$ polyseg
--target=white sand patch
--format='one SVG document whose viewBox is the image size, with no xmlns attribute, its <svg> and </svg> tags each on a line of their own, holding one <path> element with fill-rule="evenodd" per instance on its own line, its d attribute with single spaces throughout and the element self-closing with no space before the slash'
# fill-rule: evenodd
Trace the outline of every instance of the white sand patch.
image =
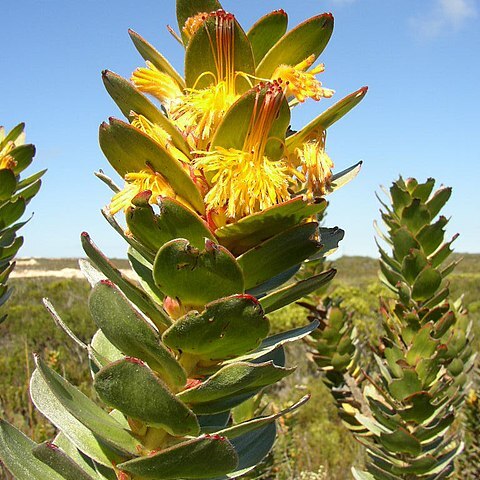
<svg viewBox="0 0 480 480">
<path fill-rule="evenodd" d="M 33 266 L 38 265 L 39 262 L 35 259 L 33 258 L 29 258 L 31 259 L 17 259 L 16 261 L 16 265 L 19 267 Z"/>
<path fill-rule="evenodd" d="M 59 270 L 14 270 L 10 276 L 10 278 L 27 278 L 46 277 L 67 278 L 71 279 L 73 278 L 84 279 L 85 277 L 79 269 L 71 268 L 64 268 Z M 135 275 L 133 271 L 128 269 L 121 269 L 120 271 L 125 275 L 131 278 L 135 278 Z"/>
</svg>

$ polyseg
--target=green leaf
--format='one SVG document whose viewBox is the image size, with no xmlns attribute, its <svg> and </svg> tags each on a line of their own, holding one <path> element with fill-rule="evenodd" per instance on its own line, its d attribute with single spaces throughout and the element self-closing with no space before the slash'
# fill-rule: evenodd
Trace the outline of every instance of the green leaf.
<svg viewBox="0 0 480 480">
<path fill-rule="evenodd" d="M 317 233 L 318 225 L 316 222 L 309 222 L 289 229 L 276 235 L 272 238 L 265 241 L 256 247 L 247 251 L 237 259 L 245 277 L 245 288 L 249 289 L 259 285 L 271 278 L 300 263 L 313 255 L 320 250 L 320 245 L 315 237 Z"/>
<path fill-rule="evenodd" d="M 130 357 L 110 364 L 101 369 L 95 376 L 94 386 L 101 400 L 110 406 L 119 410 L 125 415 L 131 418 L 142 421 L 146 425 L 164 429 L 170 434 L 176 436 L 197 435 L 200 429 L 196 417 L 168 388 L 147 366 L 136 359 Z"/>
<path fill-rule="evenodd" d="M 31 185 L 37 181 L 39 179 L 46 173 L 47 169 L 44 169 L 18 182 L 18 190 L 20 190 Z"/>
<path fill-rule="evenodd" d="M 376 480 L 374 476 L 371 474 L 367 472 L 358 471 L 356 468 L 352 467 L 352 473 L 355 480 Z"/>
<path fill-rule="evenodd" d="M 407 227 L 414 236 L 421 228 L 430 223 L 431 217 L 429 210 L 420 200 L 415 198 L 409 206 L 404 208 L 402 212 L 401 220 L 402 224 L 407 226 Z"/>
<path fill-rule="evenodd" d="M 205 240 L 205 249 L 201 251 L 191 246 L 186 239 L 177 239 L 166 243 L 159 251 L 155 259 L 153 275 L 156 283 L 165 294 L 173 298 L 177 298 L 185 304 L 201 306 L 220 297 L 243 293 L 244 289 L 244 282 L 242 272 L 234 257 L 223 247 L 209 240 Z"/>
<path fill-rule="evenodd" d="M 13 158 L 17 165 L 13 168 L 14 175 L 18 175 L 30 165 L 32 161 L 36 151 L 35 146 L 30 144 L 22 145 L 16 147 L 9 152 L 9 156 Z"/>
<path fill-rule="evenodd" d="M 287 13 L 283 10 L 275 10 L 265 15 L 261 18 L 251 27 L 247 33 L 247 36 L 251 44 L 252 49 L 256 65 L 258 65 L 268 52 L 286 32 L 288 23 L 288 18 Z"/>
<path fill-rule="evenodd" d="M 281 232 L 300 223 L 306 219 L 315 215 L 320 214 L 325 210 L 327 203 L 324 199 L 320 199 L 312 203 L 307 202 L 300 196 L 282 203 L 268 208 L 262 211 L 248 216 L 241 219 L 237 222 L 227 225 L 216 230 L 215 234 L 221 244 L 231 251 L 235 255 L 239 255 Z"/>
<path fill-rule="evenodd" d="M 0 151 L 10 142 L 14 142 L 21 136 L 24 131 L 25 125 L 26 124 L 22 122 L 14 127 L 0 142 Z M 2 135 L 3 135 L 4 131 L 3 127 L 1 127 L 0 132 L 0 139 Z"/>
<path fill-rule="evenodd" d="M 49 442 L 45 442 L 33 448 L 32 452 L 35 457 L 50 467 L 56 472 L 60 474 L 63 479 L 68 480 L 96 480 L 78 465 L 56 445 Z"/>
<path fill-rule="evenodd" d="M 179 319 L 163 334 L 162 339 L 165 344 L 172 349 L 198 356 L 203 359 L 216 360 L 231 358 L 245 353 L 258 347 L 269 331 L 269 321 L 264 315 L 263 309 L 255 298 L 249 295 L 238 295 L 220 299 L 206 305 L 205 309 L 202 313 L 191 312 Z"/>
<path fill-rule="evenodd" d="M 252 361 L 262 357 L 283 346 L 288 343 L 294 342 L 303 338 L 310 334 L 317 329 L 320 321 L 316 320 L 307 325 L 273 335 L 263 340 L 259 348 L 253 352 L 247 354 L 230 361 L 225 362 L 225 364 L 230 364 L 234 362 L 245 361 Z"/>
<path fill-rule="evenodd" d="M 422 386 L 420 381 L 415 371 L 410 369 L 403 369 L 403 378 L 393 380 L 390 385 L 390 392 L 393 397 L 397 400 L 402 401 L 407 397 L 419 392 L 422 391 Z"/>
<path fill-rule="evenodd" d="M 153 46 L 137 33 L 130 29 L 128 32 L 136 48 L 145 61 L 149 61 L 160 71 L 167 74 L 175 80 L 180 87 L 184 88 L 185 84 L 184 80 L 163 55 L 156 50 Z"/>
<path fill-rule="evenodd" d="M 41 187 L 42 183 L 40 179 L 38 180 L 22 190 L 17 192 L 14 198 L 18 198 L 19 197 L 24 199 L 27 205 L 33 197 L 37 194 Z"/>
<path fill-rule="evenodd" d="M 409 454 L 413 456 L 417 456 L 421 453 L 422 449 L 420 442 L 410 433 L 406 429 L 399 427 L 395 432 L 389 433 L 382 433 L 379 438 L 379 442 L 390 452 Z"/>
<path fill-rule="evenodd" d="M 99 369 L 107 365 L 112 362 L 122 359 L 126 356 L 111 343 L 100 329 L 99 329 L 94 335 L 88 348 L 91 371 L 93 375 L 97 373 Z"/>
<path fill-rule="evenodd" d="M 265 458 L 271 450 L 274 444 L 276 436 L 276 424 L 272 422 L 258 429 L 244 434 L 231 440 L 231 442 L 239 458 L 238 466 L 228 474 L 222 477 L 216 478 L 213 480 L 224 480 L 238 478 L 249 472 Z"/>
<path fill-rule="evenodd" d="M 451 196 L 452 190 L 450 187 L 443 187 L 436 191 L 434 195 L 427 201 L 426 206 L 430 213 L 432 220 L 437 215 L 444 206 Z"/>
<path fill-rule="evenodd" d="M 427 266 L 418 276 L 414 282 L 412 292 L 412 296 L 416 301 L 427 300 L 434 295 L 438 288 L 440 287 L 442 279 L 442 275 L 435 269 L 429 266 Z"/>
<path fill-rule="evenodd" d="M 136 250 L 132 247 L 129 247 L 127 255 L 131 268 L 137 275 L 139 283 L 149 296 L 153 300 L 161 306 L 163 303 L 164 295 L 156 285 L 153 279 L 153 264 L 146 259 Z"/>
<path fill-rule="evenodd" d="M 103 207 L 101 211 L 102 215 L 114 230 L 117 234 L 118 233 L 125 242 L 140 253 L 146 260 L 153 264 L 154 256 L 151 251 L 131 236 L 127 235 L 123 228 L 109 211 L 107 207 Z"/>
<path fill-rule="evenodd" d="M 181 387 L 186 384 L 186 375 L 184 370 L 167 348 L 162 343 L 159 335 L 150 324 L 137 313 L 128 301 L 110 281 L 106 280 L 98 283 L 91 292 L 89 300 L 89 306 L 92 317 L 97 325 L 103 332 L 111 343 L 126 355 L 141 359 L 147 362 L 152 369 L 159 373 L 162 378 L 170 385 Z"/>
<path fill-rule="evenodd" d="M 341 188 L 347 184 L 355 178 L 359 173 L 364 162 L 361 161 L 356 164 L 338 173 L 333 175 L 331 179 L 330 191 L 335 191 Z"/>
<path fill-rule="evenodd" d="M 417 241 L 420 243 L 424 252 L 427 256 L 433 253 L 441 244 L 444 238 L 445 232 L 444 227 L 448 224 L 448 219 L 441 215 L 435 223 L 427 225 L 420 230 L 416 236 Z"/>
<path fill-rule="evenodd" d="M 54 443 L 73 460 L 86 472 L 96 480 L 118 480 L 113 469 L 97 463 L 79 450 L 77 448 L 61 431 L 54 439 Z"/>
<path fill-rule="evenodd" d="M 192 479 L 210 479 L 214 476 L 226 474 L 235 468 L 238 463 L 238 457 L 231 443 L 223 437 L 212 437 L 206 435 L 177 444 L 153 455 L 136 459 L 117 465 L 120 470 L 145 479 L 163 480 Z"/>
<path fill-rule="evenodd" d="M 0 202 L 8 199 L 12 196 L 15 191 L 17 186 L 17 182 L 16 177 L 12 170 L 8 169 L 0 169 Z"/>
<path fill-rule="evenodd" d="M 329 270 L 300 281 L 271 293 L 260 300 L 260 303 L 264 309 L 266 314 L 270 313 L 294 302 L 308 295 L 332 280 L 336 273 L 336 269 L 331 269 Z"/>
<path fill-rule="evenodd" d="M 451 248 L 452 243 L 458 238 L 459 234 L 455 234 L 450 241 L 445 243 L 429 256 L 429 260 L 431 264 L 434 268 L 438 267 L 450 256 L 453 251 Z"/>
<path fill-rule="evenodd" d="M 319 242 L 321 246 L 320 250 L 316 253 L 308 258 L 309 261 L 313 261 L 321 259 L 332 254 L 336 251 L 341 240 L 343 240 L 345 232 L 341 229 L 337 227 L 328 228 L 326 227 L 319 227 L 318 231 L 319 233 Z"/>
<path fill-rule="evenodd" d="M 420 273 L 427 265 L 427 259 L 422 251 L 415 249 L 411 249 L 408 255 L 404 257 L 402 266 L 402 270 L 403 275 L 409 284 L 413 284 L 415 280 Z"/>
<path fill-rule="evenodd" d="M 170 318 L 160 305 L 155 304 L 148 296 L 110 262 L 96 246 L 85 231 L 81 236 L 82 247 L 89 258 L 100 271 L 109 279 L 116 284 L 130 301 L 142 312 L 153 321 L 159 330 L 163 330 L 173 323 Z"/>
<path fill-rule="evenodd" d="M 422 184 L 418 184 L 415 188 L 412 193 L 412 197 L 417 198 L 423 203 L 427 202 L 428 199 L 432 191 L 435 184 L 435 179 L 433 178 L 428 178 L 426 182 Z"/>
<path fill-rule="evenodd" d="M 175 146 L 181 150 L 185 155 L 190 156 L 190 149 L 182 136 L 170 120 L 141 92 L 131 83 L 127 80 L 112 72 L 106 70 L 102 72 L 102 78 L 106 89 L 125 117 L 129 120 L 132 111 L 147 118 L 151 122 L 158 125 L 170 135 Z"/>
<path fill-rule="evenodd" d="M 185 83 L 188 88 L 203 89 L 215 84 L 230 72 L 217 70 L 218 64 L 225 65 L 225 70 L 230 68 L 235 72 L 242 72 L 250 76 L 255 76 L 255 67 L 252 49 L 245 33 L 236 20 L 233 20 L 233 33 L 230 27 L 218 35 L 221 28 L 216 26 L 219 22 L 215 18 L 207 18 L 203 24 L 194 34 L 187 45 L 185 59 Z M 237 94 L 242 94 L 250 88 L 252 84 L 240 75 L 235 78 L 235 90 Z M 217 38 L 232 34 L 231 46 L 228 41 L 221 45 L 217 45 Z"/>
<path fill-rule="evenodd" d="M 304 127 L 293 135 L 288 137 L 286 141 L 287 147 L 289 151 L 294 151 L 294 149 L 301 146 L 310 136 L 316 132 L 324 130 L 328 128 L 345 115 L 363 100 L 367 92 L 368 88 L 363 86 L 362 88 L 344 98 L 337 103 L 330 107 Z"/>
<path fill-rule="evenodd" d="M 166 243 L 174 239 L 183 238 L 189 241 L 192 246 L 199 249 L 204 247 L 206 239 L 215 240 L 207 224 L 196 214 L 177 201 L 167 197 L 158 198 L 158 202 L 160 209 L 160 215 L 155 214 L 152 207 L 147 203 L 130 207 L 126 213 L 126 221 L 130 231 L 139 241 L 149 248 L 155 253 Z"/>
<path fill-rule="evenodd" d="M 201 414 L 210 413 L 216 413 L 227 410 L 240 403 L 245 399 L 245 395 L 252 395 L 264 387 L 272 384 L 291 374 L 295 370 L 276 366 L 271 362 L 256 364 L 244 362 L 237 362 L 224 367 L 199 385 L 179 393 L 178 396 L 181 400 L 190 405 L 193 411 Z"/>
<path fill-rule="evenodd" d="M 435 340 L 431 337 L 432 329 L 432 324 L 427 324 L 420 329 L 415 336 L 406 356 L 407 362 L 412 366 L 416 366 L 419 361 L 423 359 L 428 359 L 432 357 L 436 350 L 439 343 L 439 340 Z"/>
<path fill-rule="evenodd" d="M 2 462 L 16 480 L 65 480 L 65 477 L 57 473 L 44 463 L 33 456 L 32 451 L 36 444 L 21 432 L 0 418 L 0 458 Z"/>
<path fill-rule="evenodd" d="M 93 432 L 68 411 L 66 407 L 52 394 L 50 386 L 44 379 L 38 370 L 35 370 L 30 381 L 30 395 L 35 406 L 43 415 L 59 429 L 63 431 L 67 434 L 69 439 L 78 449 L 97 462 L 103 465 L 111 467 L 112 462 L 117 462 L 123 460 L 118 452 L 98 438 Z"/>
<path fill-rule="evenodd" d="M 231 440 L 264 427 L 265 425 L 273 423 L 277 419 L 294 411 L 306 403 L 310 399 L 310 395 L 306 395 L 299 400 L 299 401 L 287 408 L 269 416 L 258 417 L 226 428 L 215 433 L 226 437 Z"/>
<path fill-rule="evenodd" d="M 334 20 L 332 14 L 327 13 L 310 18 L 287 33 L 271 48 L 257 67 L 256 77 L 268 79 L 273 75 L 276 68 L 280 65 L 287 65 L 294 66 L 303 61 L 311 55 L 315 55 L 316 60 L 323 51 L 327 45 L 333 31 Z"/>
<path fill-rule="evenodd" d="M 176 0 L 176 11 L 178 26 L 181 33 L 187 19 L 196 15 L 200 13 L 207 13 L 222 9 L 221 3 L 217 0 Z"/>
<path fill-rule="evenodd" d="M 402 212 L 404 208 L 410 204 L 412 199 L 409 193 L 400 186 L 399 182 L 393 182 L 393 183 L 390 189 L 390 193 L 392 202 L 392 205 L 396 215 L 400 217 Z"/>
<path fill-rule="evenodd" d="M 420 245 L 418 243 L 406 227 L 401 227 L 393 232 L 391 236 L 393 244 L 393 251 L 395 258 L 398 262 L 402 262 L 404 257 L 408 255 L 411 249 L 420 249 Z"/>
<path fill-rule="evenodd" d="M 203 198 L 189 174 L 178 160 L 171 155 L 166 149 L 150 137 L 136 128 L 119 120 L 110 119 L 110 124 L 103 123 L 100 128 L 100 145 L 105 155 L 114 169 L 123 177 L 126 173 L 139 171 L 150 168 L 164 176 L 174 191 L 192 205 L 199 213 L 204 213 Z"/>
<path fill-rule="evenodd" d="M 62 377 L 51 369 L 38 357 L 35 358 L 38 370 L 50 391 L 50 396 L 55 397 L 67 411 L 86 427 L 91 430 L 94 435 L 112 447 L 120 452 L 125 456 L 134 456 L 138 454 L 137 448 L 139 444 L 135 437 L 86 396 Z"/>
<path fill-rule="evenodd" d="M 23 245 L 24 241 L 23 237 L 17 237 L 11 244 L 4 247 L 0 247 L 0 257 L 2 260 L 2 262 L 8 262 L 12 260 L 14 258 L 18 251 L 21 247 Z"/>
<path fill-rule="evenodd" d="M 243 150 L 248 133 L 251 128 L 250 121 L 255 114 L 258 118 L 260 108 L 259 105 L 263 105 L 267 98 L 268 86 L 262 88 L 259 86 L 249 90 L 233 104 L 225 114 L 215 132 L 210 149 L 213 150 L 215 146 L 220 146 L 226 149 L 233 148 L 239 150 Z M 284 155 L 284 146 L 283 141 L 290 123 L 290 110 L 286 98 L 284 98 L 272 123 L 270 130 L 266 135 L 267 139 L 265 150 L 265 155 L 271 160 L 280 160 Z"/>
<path fill-rule="evenodd" d="M 26 208 L 26 204 L 24 198 L 18 198 L 13 201 L 9 201 L 0 206 L 0 230 L 1 230 L 16 222 L 24 213 Z"/>
</svg>

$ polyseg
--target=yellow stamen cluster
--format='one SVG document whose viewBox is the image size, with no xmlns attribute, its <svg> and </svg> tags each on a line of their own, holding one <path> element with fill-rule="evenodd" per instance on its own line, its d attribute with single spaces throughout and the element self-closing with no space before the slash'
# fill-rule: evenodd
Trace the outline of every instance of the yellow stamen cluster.
<svg viewBox="0 0 480 480">
<path fill-rule="evenodd" d="M 470 389 L 467 396 L 466 397 L 466 403 L 470 406 L 475 406 L 479 401 L 477 394 L 474 389 Z"/>
<path fill-rule="evenodd" d="M 187 137 L 191 146 L 195 148 L 203 148 L 207 140 L 211 138 L 216 128 L 228 109 L 235 101 L 238 97 L 233 93 L 229 92 L 226 82 L 222 81 L 207 88 L 199 90 L 191 89 L 185 97 L 183 102 L 180 103 L 171 110 L 171 114 L 176 124 L 184 133 Z"/>
<path fill-rule="evenodd" d="M 17 163 L 14 159 L 9 153 L 15 148 L 15 143 L 10 141 L 6 144 L 0 152 L 0 169 L 8 169 L 12 170 L 16 167 Z"/>
<path fill-rule="evenodd" d="M 329 98 L 333 96 L 334 90 L 323 88 L 322 83 L 315 78 L 316 75 L 324 71 L 324 64 L 321 64 L 308 71 L 305 71 L 315 62 L 315 56 L 311 55 L 306 59 L 295 66 L 284 65 L 280 65 L 275 71 L 272 78 L 281 80 L 285 89 L 287 97 L 294 97 L 299 102 L 304 102 L 307 98 L 311 98 L 317 101 L 323 98 Z"/>
<path fill-rule="evenodd" d="M 171 137 L 165 130 L 158 125 L 151 122 L 145 117 L 143 115 L 139 115 L 134 112 L 130 112 L 131 121 L 131 125 L 145 133 L 172 154 L 172 156 L 183 163 L 187 164 L 191 162 L 186 155 L 173 145 Z"/>
<path fill-rule="evenodd" d="M 331 184 L 332 170 L 334 166 L 333 162 L 325 151 L 325 133 L 323 132 L 321 136 L 312 140 L 305 142 L 302 147 L 296 149 L 296 153 L 300 161 L 300 170 L 297 175 L 301 182 L 304 183 L 307 190 L 307 196 L 311 198 L 325 195 L 329 189 Z"/>
<path fill-rule="evenodd" d="M 274 119 L 278 116 L 281 103 L 287 98 L 292 105 L 310 98 L 317 100 L 331 97 L 335 91 L 323 87 L 316 75 L 324 71 L 324 64 L 311 68 L 316 59 L 314 54 L 296 65 L 279 65 L 272 76 L 274 80 L 257 84 L 257 100 L 248 125 L 248 131 L 242 148 L 210 147 L 215 131 L 229 109 L 239 97 L 236 87 L 237 77 L 242 76 L 253 83 L 257 79 L 235 70 L 235 17 L 222 10 L 208 13 L 204 12 L 187 19 L 182 31 L 188 41 L 203 27 L 208 37 L 215 65 L 214 71 L 203 73 L 192 88 L 183 89 L 177 81 L 148 62 L 145 68 L 138 68 L 133 74 L 131 80 L 142 92 L 153 95 L 162 102 L 169 118 L 187 141 L 191 150 L 197 157 L 193 162 L 173 145 L 171 136 L 164 130 L 144 117 L 133 113 L 132 125 L 156 140 L 188 169 L 204 197 L 208 215 L 221 217 L 226 221 L 236 220 L 287 200 L 292 196 L 289 187 L 299 181 L 309 198 L 325 195 L 331 184 L 333 162 L 325 151 L 325 135 L 311 139 L 279 160 L 269 159 L 267 145 L 268 141 L 282 141 L 269 136 Z M 163 178 L 154 172 L 143 171 L 137 174 L 127 174 L 125 189 L 114 197 L 110 209 L 114 212 L 129 207 L 132 198 L 143 190 L 153 190 L 153 202 L 158 194 L 176 196 Z"/>
<path fill-rule="evenodd" d="M 149 61 L 146 62 L 147 67 L 140 67 L 135 70 L 132 75 L 131 80 L 136 87 L 141 91 L 152 95 L 158 99 L 168 108 L 172 101 L 183 96 L 183 92 L 175 80 L 169 75 L 159 70 Z"/>
<path fill-rule="evenodd" d="M 241 218 L 282 202 L 288 200 L 289 196 L 288 189 L 288 169 L 283 161 L 272 161 L 266 156 L 258 157 L 253 153 L 235 149 L 225 149 L 217 146 L 213 152 L 205 152 L 203 157 L 197 162 L 197 167 L 201 168 L 205 173 L 215 172 L 212 181 L 212 187 L 206 195 L 205 200 L 208 207 L 213 210 L 225 208 L 228 217 L 234 219 Z"/>
<path fill-rule="evenodd" d="M 287 200 L 290 196 L 288 190 L 290 169 L 283 160 L 273 161 L 265 154 L 266 145 L 270 139 L 269 134 L 274 120 L 278 114 L 284 95 L 278 83 L 269 84 L 266 94 L 261 98 L 261 88 L 258 89 L 256 102 L 242 150 L 231 148 L 227 149 L 219 146 L 208 152 L 197 152 L 202 155 L 196 160 L 195 166 L 206 174 L 213 174 L 211 181 L 211 188 L 204 198 L 209 209 L 216 210 L 224 208 L 228 217 L 236 219 L 246 216 Z"/>
<path fill-rule="evenodd" d="M 151 170 L 143 170 L 136 173 L 129 173 L 125 175 L 125 187 L 113 197 L 109 206 L 109 212 L 113 215 L 122 210 L 126 211 L 131 206 L 133 197 L 144 191 L 151 191 L 151 196 L 149 202 L 155 204 L 158 196 L 167 196 L 175 198 L 175 194 L 171 187 L 164 177 L 160 174 Z"/>
<path fill-rule="evenodd" d="M 8 155 L 4 155 L 6 156 L 0 157 L 0 169 L 8 169 L 12 170 L 16 167 L 17 163 L 12 156 Z"/>
<path fill-rule="evenodd" d="M 186 21 L 182 30 L 185 35 L 189 40 L 198 30 L 205 22 L 209 15 L 209 13 L 205 12 L 201 12 L 192 17 L 189 17 Z"/>
</svg>

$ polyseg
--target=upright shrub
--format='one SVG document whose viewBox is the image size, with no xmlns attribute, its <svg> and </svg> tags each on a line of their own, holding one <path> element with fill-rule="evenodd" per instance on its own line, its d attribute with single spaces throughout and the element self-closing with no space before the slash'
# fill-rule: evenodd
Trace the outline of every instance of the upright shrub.
<svg viewBox="0 0 480 480">
<path fill-rule="evenodd" d="M 95 392 L 108 410 L 83 394 L 37 356 L 30 389 L 33 403 L 61 431 L 52 443 L 37 445 L 4 422 L 0 424 L 0 457 L 18 479 L 210 479 L 235 478 L 251 470 L 271 449 L 276 435 L 275 420 L 305 402 L 304 397 L 282 412 L 235 423 L 230 410 L 294 371 L 285 365 L 284 344 L 304 337 L 315 329 L 316 323 L 270 336 L 267 314 L 297 300 L 332 279 L 331 273 L 321 273 L 283 287 L 306 259 L 321 258 L 335 247 L 344 234 L 340 229 L 320 228 L 315 216 L 325 209 L 324 195 L 343 185 L 357 174 L 360 164 L 334 175 L 331 171 L 333 165 L 325 150 L 325 130 L 363 99 L 365 87 L 340 101 L 294 135 L 289 130 L 291 107 L 310 98 L 318 101 L 333 94 L 315 78 L 324 66 L 312 67 L 331 36 L 334 18 L 329 14 L 318 15 L 287 32 L 287 15 L 281 9 L 264 16 L 245 34 L 233 15 L 224 11 L 216 0 L 177 1 L 178 39 L 185 48 L 185 79 L 180 76 L 162 55 L 134 31 L 129 34 L 147 65 L 134 71 L 132 83 L 108 71 L 102 73 L 106 88 L 130 123 L 115 119 L 100 126 L 100 145 L 109 162 L 126 183 L 122 190 L 101 172 L 99 176 L 116 192 L 104 215 L 129 245 L 128 255 L 139 284 L 123 276 L 84 233 L 81 242 L 90 260 L 81 266 L 92 287 L 88 306 L 99 330 L 87 346 L 80 342 L 46 301 L 54 318 L 89 355 Z M 123 228 L 114 215 L 123 210 L 127 227 Z M 161 101 L 159 108 L 144 93 Z"/>
<path fill-rule="evenodd" d="M 475 382 L 471 386 L 466 396 L 465 405 L 462 413 L 463 418 L 462 426 L 464 429 L 464 434 L 465 448 L 458 460 L 457 465 L 457 478 L 464 480 L 477 480 L 480 476 L 480 400 L 479 396 L 480 386 L 480 373 L 477 366 L 474 377 Z"/>
<path fill-rule="evenodd" d="M 6 319 L 7 315 L 4 305 L 12 293 L 12 289 L 7 284 L 10 274 L 15 266 L 14 259 L 23 243 L 23 237 L 16 235 L 18 231 L 27 221 L 19 222 L 24 214 L 27 206 L 30 201 L 39 191 L 41 184 L 41 178 L 45 171 L 41 171 L 26 178 L 22 178 L 24 170 L 30 165 L 35 154 L 35 147 L 30 144 L 25 144 L 24 126 L 23 122 L 6 134 L 4 127 L 0 127 L 0 324 Z"/>
<path fill-rule="evenodd" d="M 378 229 L 378 235 L 389 246 L 386 251 L 380 246 L 380 280 L 392 291 L 394 298 L 381 300 L 383 326 L 378 345 L 372 347 L 375 363 L 372 369 L 358 362 L 360 351 L 355 346 L 354 330 L 338 308 L 325 312 L 323 324 L 311 337 L 310 343 L 315 349 L 314 359 L 325 372 L 325 380 L 337 401 L 342 417 L 355 436 L 367 449 L 366 471 L 353 470 L 354 477 L 363 480 L 386 480 L 441 479 L 450 478 L 454 472 L 454 460 L 463 447 L 452 425 L 464 400 L 464 387 L 473 359 L 469 338 L 470 325 L 460 301 L 452 302 L 449 297 L 449 283 L 447 279 L 457 262 L 449 260 L 453 239 L 445 241 L 446 218 L 438 215 L 450 196 L 452 189 L 444 187 L 434 191 L 435 180 L 429 178 L 425 183 L 399 178 L 390 189 L 387 202 L 382 202 L 381 217 L 387 229 L 386 235 Z M 322 311 L 311 307 L 315 318 L 322 318 Z"/>
</svg>

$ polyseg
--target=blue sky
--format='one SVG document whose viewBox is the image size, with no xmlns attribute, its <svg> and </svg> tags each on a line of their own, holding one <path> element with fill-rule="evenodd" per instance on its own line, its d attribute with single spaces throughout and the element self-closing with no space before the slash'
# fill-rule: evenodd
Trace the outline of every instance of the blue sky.
<svg viewBox="0 0 480 480">
<path fill-rule="evenodd" d="M 327 68 L 321 79 L 325 86 L 336 90 L 335 98 L 317 103 L 312 101 L 295 108 L 293 126 L 298 128 L 337 100 L 366 84 L 370 92 L 360 105 L 329 130 L 327 149 L 339 170 L 364 159 L 364 168 L 356 180 L 331 196 L 327 225 L 339 225 L 347 231 L 339 254 L 376 256 L 372 221 L 378 217 L 378 203 L 374 194 L 381 184 L 387 185 L 400 174 L 425 179 L 431 175 L 440 183 L 453 186 L 453 196 L 444 212 L 452 218 L 447 231 L 449 235 L 460 232 L 455 249 L 462 252 L 480 252 L 479 179 L 480 169 L 479 92 L 480 2 L 476 0 L 327 0 L 323 1 L 301 0 L 230 0 L 223 2 L 225 9 L 234 12 L 246 30 L 260 16 L 273 9 L 284 8 L 289 14 L 291 27 L 310 16 L 327 11 L 334 13 L 336 23 L 333 38 L 321 58 Z M 27 139 L 37 145 L 37 156 L 31 171 L 48 168 L 42 190 L 32 203 L 33 219 L 23 232 L 27 239 L 20 256 L 57 257 L 76 257 L 82 255 L 79 236 L 84 229 L 109 256 L 124 257 L 125 246 L 103 219 L 99 209 L 109 201 L 110 192 L 92 173 L 100 168 L 111 173 L 98 145 L 98 126 L 108 116 L 122 116 L 102 86 L 100 71 L 106 68 L 128 77 L 135 68 L 143 63 L 129 39 L 127 29 L 132 28 L 151 42 L 181 71 L 183 51 L 166 30 L 166 24 L 175 25 L 174 0 L 103 0 L 20 0 L 2 5 L 0 99 L 0 123 L 10 128 L 20 121 L 27 122 Z"/>
</svg>

